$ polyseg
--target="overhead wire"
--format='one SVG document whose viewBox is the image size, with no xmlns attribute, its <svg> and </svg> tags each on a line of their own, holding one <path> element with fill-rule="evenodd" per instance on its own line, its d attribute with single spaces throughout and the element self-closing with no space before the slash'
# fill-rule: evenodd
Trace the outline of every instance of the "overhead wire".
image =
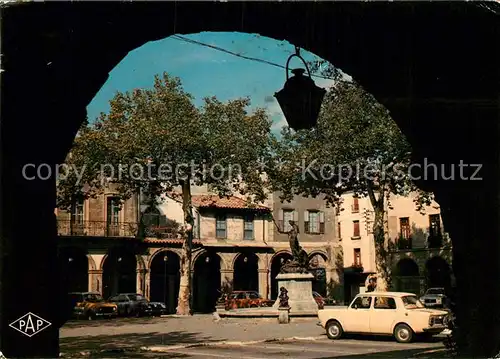
<svg viewBox="0 0 500 359">
<path fill-rule="evenodd" d="M 281 65 L 264 59 L 261 59 L 244 55 L 222 48 L 218 46 L 205 43 L 195 40 L 190 39 L 179 35 L 172 35 L 171 37 L 178 40 L 210 48 L 219 51 L 241 58 L 248 60 L 262 63 L 276 67 L 281 68 L 286 70 L 286 66 Z M 311 74 L 312 77 L 320 78 L 328 80 L 335 80 L 332 78 L 315 74 Z"/>
</svg>

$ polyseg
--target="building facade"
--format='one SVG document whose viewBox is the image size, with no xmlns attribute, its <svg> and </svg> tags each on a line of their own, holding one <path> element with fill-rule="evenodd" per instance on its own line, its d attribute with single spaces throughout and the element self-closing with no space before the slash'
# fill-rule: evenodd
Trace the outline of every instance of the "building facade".
<svg viewBox="0 0 500 359">
<path fill-rule="evenodd" d="M 271 195 L 267 202 L 259 206 L 249 206 L 244 199 L 236 196 L 222 199 L 202 188 L 194 188 L 192 198 L 195 220 L 192 263 L 193 293 L 193 309 L 198 312 L 208 312 L 212 310 L 221 291 L 236 290 L 256 290 L 265 298 L 277 298 L 276 276 L 282 263 L 291 256 L 287 236 L 277 230 L 287 230 L 284 220 L 289 218 L 290 209 L 304 232 L 299 237 L 301 244 L 310 256 L 316 275 L 314 288 L 323 295 L 331 294 L 342 285 L 338 262 L 341 255 L 340 247 L 335 245 L 335 217 L 332 210 L 324 208 L 322 200 L 299 199 L 289 204 L 283 204 L 276 200 L 278 195 Z M 175 312 L 179 285 L 180 257 L 183 239 L 177 228 L 183 224 L 182 202 L 175 194 L 162 198 L 156 208 L 150 208 L 140 194 L 120 204 L 117 193 L 110 187 L 99 197 L 77 202 L 70 211 L 56 210 L 60 240 L 60 256 L 64 277 L 63 282 L 69 291 L 98 291 L 106 297 L 122 292 L 135 292 L 143 294 L 151 300 L 165 302 L 170 312 Z"/>
<path fill-rule="evenodd" d="M 390 269 L 392 289 L 399 291 L 407 291 L 419 294 L 424 292 L 426 288 L 440 286 L 449 286 L 453 279 L 451 268 L 451 250 L 449 238 L 444 230 L 440 214 L 439 204 L 435 202 L 425 207 L 422 213 L 418 212 L 414 200 L 414 194 L 407 197 L 397 196 L 391 196 L 385 211 L 385 231 L 387 235 L 386 242 L 388 253 L 388 265 Z M 351 193 L 347 193 L 342 196 L 343 202 L 337 217 L 337 233 L 344 252 L 344 274 L 345 296 L 347 301 L 357 294 L 366 290 L 365 282 L 368 276 L 376 273 L 375 260 L 375 247 L 372 228 L 374 218 L 373 209 L 368 197 L 358 198 Z"/>
</svg>

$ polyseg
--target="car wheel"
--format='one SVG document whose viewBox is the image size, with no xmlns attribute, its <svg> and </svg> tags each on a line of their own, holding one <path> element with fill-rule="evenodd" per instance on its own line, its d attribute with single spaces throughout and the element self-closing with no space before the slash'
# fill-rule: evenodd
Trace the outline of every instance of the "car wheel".
<svg viewBox="0 0 500 359">
<path fill-rule="evenodd" d="M 395 327 L 394 332 L 394 336 L 397 342 L 402 343 L 410 343 L 413 339 L 413 331 L 408 325 L 404 324 L 399 324 Z"/>
<path fill-rule="evenodd" d="M 257 305 L 253 304 L 249 306 L 251 307 L 249 308 L 257 308 Z"/>
<path fill-rule="evenodd" d="M 326 333 L 328 338 L 331 339 L 338 339 L 342 336 L 343 332 L 342 326 L 339 322 L 335 320 L 332 320 L 327 323 L 325 330 L 326 328 Z"/>
</svg>

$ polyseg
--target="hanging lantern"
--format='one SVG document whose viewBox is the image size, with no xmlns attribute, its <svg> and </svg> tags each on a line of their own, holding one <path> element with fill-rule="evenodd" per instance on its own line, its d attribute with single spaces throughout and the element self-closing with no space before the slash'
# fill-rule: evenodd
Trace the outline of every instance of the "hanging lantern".
<svg viewBox="0 0 500 359">
<path fill-rule="evenodd" d="M 276 93 L 275 96 L 282 110 L 289 127 L 294 130 L 309 129 L 316 126 L 323 99 L 327 91 L 320 87 L 316 86 L 314 82 L 311 78 L 310 72 L 306 62 L 300 55 L 300 49 L 296 46 L 296 53 L 289 57 L 286 64 L 286 81 L 283 89 Z M 289 62 L 294 57 L 298 57 L 305 64 L 306 70 L 300 68 L 291 70 L 294 76 L 289 79 Z M 308 76 L 303 75 L 307 69 Z"/>
</svg>

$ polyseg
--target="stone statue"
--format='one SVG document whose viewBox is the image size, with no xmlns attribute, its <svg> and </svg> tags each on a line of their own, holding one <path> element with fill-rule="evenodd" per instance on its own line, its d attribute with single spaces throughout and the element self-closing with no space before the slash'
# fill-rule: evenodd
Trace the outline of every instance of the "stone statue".
<svg viewBox="0 0 500 359">
<path fill-rule="evenodd" d="M 290 248 L 292 253 L 293 259 L 286 262 L 281 268 L 281 273 L 309 273 L 309 259 L 307 253 L 303 250 L 298 241 L 299 227 L 294 221 L 290 220 L 289 222 L 291 229 L 287 232 L 282 231 L 278 229 L 280 233 L 288 235 Z"/>
<path fill-rule="evenodd" d="M 288 302 L 289 298 L 287 294 L 288 292 L 285 287 L 281 287 L 280 289 L 279 302 L 279 307 L 282 308 L 287 308 L 289 307 L 289 303 Z"/>
</svg>

